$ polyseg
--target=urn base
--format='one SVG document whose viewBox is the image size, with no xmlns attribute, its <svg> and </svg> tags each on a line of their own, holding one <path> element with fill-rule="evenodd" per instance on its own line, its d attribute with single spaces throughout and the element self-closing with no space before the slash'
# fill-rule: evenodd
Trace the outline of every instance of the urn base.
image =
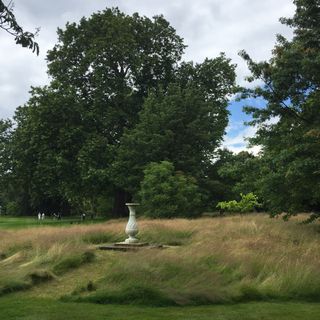
<svg viewBox="0 0 320 320">
<path fill-rule="evenodd" d="M 124 242 L 127 244 L 136 243 L 140 241 L 136 238 L 132 236 L 129 236 L 129 238 L 127 238 Z"/>
</svg>

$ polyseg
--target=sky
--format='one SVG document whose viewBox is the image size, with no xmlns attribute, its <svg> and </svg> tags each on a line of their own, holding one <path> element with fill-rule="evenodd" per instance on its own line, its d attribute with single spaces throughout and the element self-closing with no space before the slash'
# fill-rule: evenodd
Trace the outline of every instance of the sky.
<svg viewBox="0 0 320 320">
<path fill-rule="evenodd" d="M 88 17 L 94 12 L 110 7 L 117 7 L 129 15 L 135 12 L 150 17 L 161 14 L 167 19 L 188 46 L 182 59 L 186 61 L 202 62 L 206 57 L 213 58 L 223 51 L 237 66 L 237 82 L 241 85 L 248 85 L 245 81 L 245 77 L 250 75 L 246 65 L 237 53 L 244 48 L 255 61 L 266 60 L 270 58 L 272 49 L 275 43 L 275 36 L 279 33 L 290 39 L 293 31 L 279 22 L 279 18 L 292 16 L 295 8 L 291 0 L 158 0 L 14 0 L 14 13 L 19 24 L 26 30 L 33 32 L 38 26 L 41 30 L 36 40 L 40 47 L 40 53 L 38 57 L 32 51 L 16 45 L 12 36 L 0 29 L 0 118 L 12 117 L 16 108 L 28 101 L 30 87 L 46 85 L 49 81 L 46 71 L 46 52 L 56 44 L 57 40 L 56 29 L 64 27 L 67 22 L 77 22 L 84 16 Z M 263 101 L 230 102 L 229 109 L 231 113 L 223 145 L 233 151 L 238 153 L 247 147 L 246 138 L 254 135 L 256 128 L 245 126 L 244 122 L 250 118 L 242 112 L 242 106 L 251 103 L 263 105 Z M 259 150 L 255 148 L 250 150 L 255 153 Z M 7 5 L 10 0 L 2 0 Z"/>
</svg>

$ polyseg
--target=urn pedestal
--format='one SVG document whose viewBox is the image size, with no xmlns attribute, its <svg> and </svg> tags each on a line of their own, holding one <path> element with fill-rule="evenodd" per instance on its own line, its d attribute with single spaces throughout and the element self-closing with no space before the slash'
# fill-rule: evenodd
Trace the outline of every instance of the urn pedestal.
<svg viewBox="0 0 320 320">
<path fill-rule="evenodd" d="M 135 237 L 138 233 L 139 231 L 136 219 L 136 207 L 139 206 L 139 203 L 126 203 L 126 204 L 129 209 L 129 219 L 125 229 L 125 231 L 128 236 L 128 237 L 125 241 L 126 244 L 133 244 L 139 242 L 139 240 Z"/>
</svg>

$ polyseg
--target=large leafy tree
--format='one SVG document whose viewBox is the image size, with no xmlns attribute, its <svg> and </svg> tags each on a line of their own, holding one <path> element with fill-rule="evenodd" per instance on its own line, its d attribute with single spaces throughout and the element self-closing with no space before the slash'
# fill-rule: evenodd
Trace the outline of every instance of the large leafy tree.
<svg viewBox="0 0 320 320">
<path fill-rule="evenodd" d="M 28 103 L 17 111 L 15 118 L 17 125 L 13 138 L 14 156 L 12 176 L 16 185 L 21 177 L 27 185 L 25 189 L 30 196 L 34 208 L 41 207 L 44 200 L 48 202 L 66 202 L 75 207 L 84 201 L 113 190 L 118 195 L 114 198 L 124 200 L 123 191 L 110 182 L 107 175 L 108 169 L 124 129 L 133 126 L 137 121 L 137 115 L 149 90 L 158 86 L 167 87 L 174 77 L 176 67 L 185 47 L 181 38 L 176 35 L 175 31 L 161 15 L 151 19 L 137 15 L 129 16 L 122 13 L 117 9 L 107 9 L 88 18 L 83 18 L 79 23 L 68 24 L 64 30 L 58 29 L 59 42 L 48 54 L 48 71 L 52 81 L 48 87 L 32 89 L 32 96 Z"/>
<path fill-rule="evenodd" d="M 160 85 L 166 86 L 173 78 L 176 65 L 180 59 L 185 47 L 181 38 L 176 35 L 175 31 L 162 16 L 156 16 L 152 20 L 146 17 L 141 17 L 137 14 L 130 16 L 124 14 L 117 9 L 108 9 L 104 11 L 94 14 L 88 19 L 84 18 L 77 24 L 67 24 L 66 30 L 58 29 L 58 44 L 48 54 L 48 71 L 53 80 L 52 86 L 67 94 L 72 93 L 80 103 L 85 103 L 88 109 L 87 121 L 102 130 L 111 143 L 117 143 L 122 133 L 124 128 L 132 126 L 137 120 L 137 113 L 141 108 L 143 100 L 150 89 Z"/>
<path fill-rule="evenodd" d="M 22 185 L 24 191 L 28 194 L 32 207 L 42 210 L 65 210 L 66 202 L 74 206 L 78 202 L 74 199 L 75 187 L 79 196 L 83 196 L 81 180 L 75 160 L 80 148 L 84 142 L 84 134 L 81 122 L 81 105 L 76 108 L 72 95 L 62 97 L 49 87 L 33 88 L 32 96 L 26 105 L 17 109 L 15 114 L 16 128 L 12 136 L 11 147 L 12 160 L 11 181 L 14 185 Z"/>
<path fill-rule="evenodd" d="M 320 114 L 319 110 L 320 90 L 320 0 L 295 0 L 296 12 L 292 18 L 281 18 L 283 23 L 293 28 L 294 35 L 291 41 L 279 35 L 271 60 L 257 63 L 252 60 L 246 52 L 240 53 L 247 61 L 252 74 L 251 80 L 258 79 L 263 80 L 263 85 L 253 90 L 247 90 L 250 95 L 263 97 L 267 102 L 266 107 L 261 109 L 247 106 L 246 111 L 254 116 L 252 123 L 260 128 L 252 142 L 262 146 L 264 163 L 264 170 L 260 184 L 260 189 L 263 194 L 269 208 L 275 212 L 285 211 L 291 213 L 307 210 L 319 212 L 320 208 L 320 129 Z"/>
<path fill-rule="evenodd" d="M 44 88 L 32 88 L 32 96 L 26 105 L 18 109 L 15 116 L 16 128 L 12 136 L 12 154 L 11 185 L 21 185 L 33 208 L 48 208 L 68 211 L 69 209 L 84 210 L 86 206 L 96 207 L 99 200 L 113 194 L 115 216 L 125 211 L 124 203 L 133 193 L 137 193 L 144 169 L 150 161 L 171 160 L 177 170 L 183 170 L 187 176 L 192 175 L 199 180 L 205 178 L 205 171 L 213 152 L 221 141 L 227 122 L 227 98 L 234 90 L 235 68 L 223 54 L 215 59 L 207 59 L 201 64 L 179 63 L 185 46 L 182 40 L 162 16 L 157 16 L 152 19 L 135 14 L 129 16 L 116 9 L 107 9 L 77 23 L 67 24 L 65 29 L 58 29 L 58 44 L 48 52 L 48 71 L 52 82 Z"/>
<path fill-rule="evenodd" d="M 5 31 L 14 36 L 16 43 L 22 46 L 30 49 L 38 55 L 39 53 L 39 44 L 35 41 L 35 37 L 37 33 L 32 33 L 28 31 L 24 31 L 22 27 L 18 23 L 13 12 L 13 3 L 11 0 L 7 6 L 2 0 L 0 0 L 0 28 Z"/>
<path fill-rule="evenodd" d="M 137 193 L 146 166 L 151 162 L 170 161 L 176 169 L 182 171 L 200 180 L 205 178 L 207 169 L 210 165 L 214 152 L 221 142 L 228 120 L 227 102 L 228 94 L 232 93 L 235 88 L 234 84 L 235 78 L 234 65 L 230 65 L 230 61 L 222 55 L 215 59 L 206 60 L 201 65 L 183 64 L 177 72 L 176 82 L 170 85 L 167 90 L 159 90 L 150 94 L 146 100 L 139 115 L 139 123 L 132 129 L 127 131 L 121 140 L 121 144 L 118 150 L 116 160 L 113 165 L 114 174 L 116 181 L 130 192 Z"/>
<path fill-rule="evenodd" d="M 59 42 L 48 55 L 48 61 L 49 73 L 54 80 L 53 84 L 60 91 L 68 90 L 67 95 L 71 91 L 79 103 L 85 105 L 86 110 L 83 116 L 83 121 L 90 132 L 94 128 L 94 139 L 104 140 L 110 149 L 116 148 L 123 133 L 124 128 L 132 127 L 137 121 L 137 115 L 149 90 L 160 85 L 166 87 L 173 79 L 176 66 L 180 59 L 185 47 L 181 38 L 176 35 L 175 31 L 162 16 L 156 16 L 152 20 L 138 15 L 128 16 L 116 9 L 109 9 L 93 15 L 88 19 L 83 18 L 78 25 L 74 24 L 67 25 L 65 31 L 58 29 Z M 114 213 L 124 211 L 124 201 L 128 197 L 121 188 L 116 188 Z M 109 167 L 106 162 L 104 168 Z M 86 144 L 92 144 L 88 140 Z M 105 162 L 110 159 L 105 158 Z"/>
</svg>

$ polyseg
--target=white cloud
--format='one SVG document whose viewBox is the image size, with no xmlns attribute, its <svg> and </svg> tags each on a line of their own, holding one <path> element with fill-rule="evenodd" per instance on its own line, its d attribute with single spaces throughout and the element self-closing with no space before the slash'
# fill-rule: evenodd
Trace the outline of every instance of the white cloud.
<svg viewBox="0 0 320 320">
<path fill-rule="evenodd" d="M 249 138 L 254 137 L 258 129 L 258 126 L 244 126 L 242 122 L 238 121 L 234 121 L 228 125 L 222 146 L 223 147 L 228 149 L 235 153 L 238 153 L 242 151 L 246 151 L 250 152 L 255 155 L 259 154 L 261 150 L 261 146 L 257 145 L 253 146 L 249 146 Z M 275 124 L 279 121 L 279 117 L 274 117 L 264 123 L 267 125 L 271 125 Z"/>
<path fill-rule="evenodd" d="M 254 136 L 257 130 L 257 128 L 252 126 L 248 127 L 244 127 L 242 126 L 243 129 L 239 130 L 239 124 L 234 127 L 229 127 L 229 132 L 227 129 L 227 133 L 223 142 L 222 147 L 226 148 L 230 150 L 235 153 L 238 153 L 245 150 L 251 152 L 256 155 L 257 154 L 258 154 L 261 148 L 258 146 L 250 147 L 249 149 L 248 144 L 248 139 Z M 236 134 L 232 134 L 232 131 L 238 132 Z"/>
</svg>

